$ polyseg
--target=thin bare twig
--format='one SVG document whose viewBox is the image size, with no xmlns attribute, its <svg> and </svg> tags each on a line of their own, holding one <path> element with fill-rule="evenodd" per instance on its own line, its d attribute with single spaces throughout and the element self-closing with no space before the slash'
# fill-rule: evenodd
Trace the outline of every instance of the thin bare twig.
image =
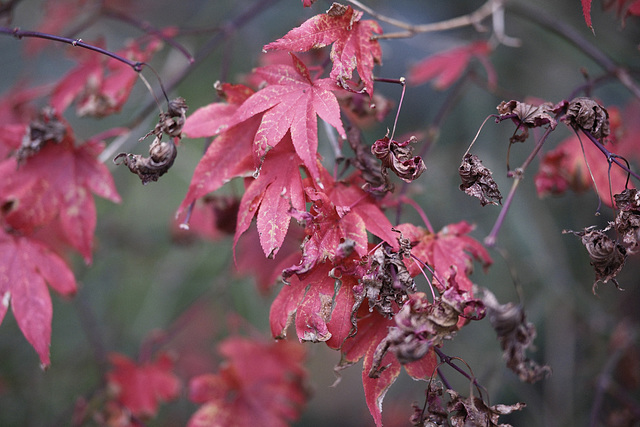
<svg viewBox="0 0 640 427">
<path fill-rule="evenodd" d="M 378 39 L 405 38 L 410 37 L 418 33 L 444 31 L 469 26 L 479 26 L 482 20 L 493 14 L 496 10 L 502 7 L 503 0 L 489 0 L 474 12 L 447 20 L 428 24 L 414 25 L 380 14 L 357 0 L 346 0 L 350 3 L 366 12 L 379 20 L 405 30 L 404 32 L 390 33 L 373 37 Z"/>
</svg>

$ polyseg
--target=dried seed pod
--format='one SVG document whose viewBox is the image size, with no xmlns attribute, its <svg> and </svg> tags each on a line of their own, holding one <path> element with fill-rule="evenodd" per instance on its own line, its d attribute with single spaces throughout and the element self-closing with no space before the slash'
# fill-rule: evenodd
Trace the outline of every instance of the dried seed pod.
<svg viewBox="0 0 640 427">
<path fill-rule="evenodd" d="M 496 108 L 501 116 L 510 115 L 515 115 L 516 117 L 511 119 L 518 125 L 525 125 L 519 128 L 520 133 L 516 133 L 511 137 L 510 142 L 524 142 L 528 137 L 529 133 L 528 129 L 548 125 L 552 130 L 557 126 L 557 122 L 554 117 L 558 111 L 558 107 L 550 103 L 544 103 L 536 106 L 522 102 L 512 100 L 508 102 L 502 101 Z"/>
</svg>

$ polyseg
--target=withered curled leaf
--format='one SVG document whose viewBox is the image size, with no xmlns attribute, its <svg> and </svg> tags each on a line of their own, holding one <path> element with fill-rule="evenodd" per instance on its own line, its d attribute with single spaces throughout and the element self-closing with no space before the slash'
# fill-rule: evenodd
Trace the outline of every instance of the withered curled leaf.
<svg viewBox="0 0 640 427">
<path fill-rule="evenodd" d="M 141 141 L 151 135 L 155 135 L 155 139 L 150 146 L 149 151 L 149 157 L 143 157 L 142 155 L 127 153 L 119 153 L 113 160 L 116 165 L 125 164 L 131 171 L 139 176 L 144 186 L 152 181 L 156 181 L 170 169 L 174 162 L 177 155 L 177 149 L 173 140 L 166 142 L 161 141 L 164 134 L 168 134 L 171 138 L 178 139 L 182 137 L 181 133 L 186 119 L 187 104 L 183 98 L 179 97 L 168 102 L 168 111 L 160 113 L 158 122 L 154 128 L 139 140 Z"/>
<path fill-rule="evenodd" d="M 625 189 L 622 193 L 614 195 L 616 206 L 619 210 L 614 223 L 615 228 L 617 232 L 622 238 L 622 243 L 629 254 L 637 253 L 640 249 L 640 193 L 635 189 Z"/>
<path fill-rule="evenodd" d="M 410 182 L 418 178 L 426 169 L 424 162 L 420 156 L 412 157 L 413 148 L 408 144 L 417 142 L 417 138 L 413 137 L 406 141 L 399 143 L 386 137 L 376 141 L 371 147 L 371 151 L 376 157 L 382 161 L 382 171 L 384 176 L 386 173 L 386 169 L 391 169 L 395 174 L 406 182 Z"/>
<path fill-rule="evenodd" d="M 369 265 L 366 274 L 364 274 L 361 281 L 363 285 L 362 292 L 356 294 L 356 298 L 361 299 L 368 298 L 370 309 L 376 308 L 381 313 L 387 315 L 392 315 L 395 304 L 401 305 L 406 301 L 408 293 L 415 292 L 415 282 L 405 265 L 403 261 L 403 254 L 399 252 L 395 252 L 388 244 L 382 244 L 368 257 Z"/>
<path fill-rule="evenodd" d="M 470 318 L 478 320 L 484 317 L 485 307 L 481 301 L 472 297 L 470 293 L 460 289 L 455 279 L 455 271 L 453 271 L 447 285 L 446 291 L 431 303 L 424 292 L 411 293 L 402 307 L 393 318 L 397 325 L 389 327 L 387 335 L 378 345 L 374 353 L 372 366 L 369 373 L 369 377 L 377 377 L 384 368 L 380 366 L 384 355 L 388 352 L 392 352 L 401 364 L 406 364 L 419 360 L 426 355 L 430 348 L 440 346 L 444 340 L 451 339 L 460 326 L 460 317 Z M 471 312 L 475 313 L 472 317 Z"/>
<path fill-rule="evenodd" d="M 52 108 L 44 108 L 37 118 L 32 121 L 27 128 L 20 147 L 15 154 L 16 160 L 20 163 L 36 153 L 48 142 L 59 143 L 63 140 L 67 132 L 67 127 L 60 119 Z"/>
<path fill-rule="evenodd" d="M 596 292 L 596 288 L 599 281 L 606 283 L 610 280 L 615 284 L 618 289 L 621 289 L 616 279 L 617 274 L 621 271 L 628 255 L 626 249 L 618 242 L 613 240 L 605 233 L 609 227 L 603 230 L 599 230 L 592 226 L 580 231 L 563 230 L 563 233 L 571 233 L 580 237 L 583 244 L 587 250 L 591 260 L 590 264 L 594 267 L 596 278 L 592 288 L 594 295 Z"/>
<path fill-rule="evenodd" d="M 550 103 L 543 103 L 537 106 L 514 100 L 508 102 L 503 101 L 496 107 L 501 116 L 508 116 L 515 115 L 515 118 L 512 118 L 517 125 L 524 125 L 524 127 L 518 129 L 521 133 L 516 133 L 511 137 L 510 142 L 524 142 L 528 137 L 528 129 L 548 125 L 553 130 L 557 125 L 557 121 L 554 116 L 557 112 L 557 107 Z"/>
<path fill-rule="evenodd" d="M 462 182 L 460 189 L 469 195 L 478 198 L 483 206 L 490 204 L 496 205 L 501 203 L 502 196 L 495 181 L 493 180 L 491 170 L 484 166 L 478 156 L 467 153 L 464 158 L 459 168 L 459 172 Z"/>
<path fill-rule="evenodd" d="M 496 332 L 503 351 L 503 358 L 509 368 L 519 376 L 520 380 L 533 383 L 545 378 L 552 370 L 547 366 L 541 366 L 526 356 L 526 350 L 531 346 L 536 335 L 536 330 L 533 324 L 526 321 L 526 317 L 523 307 L 514 303 L 500 304 L 493 293 L 484 288 L 482 300 L 486 308 L 490 323 Z"/>
<path fill-rule="evenodd" d="M 562 120 L 566 123 L 577 129 L 582 129 L 591 133 L 595 138 L 599 140 L 608 136 L 610 132 L 609 115 L 606 109 L 592 99 L 584 97 L 578 97 L 569 102 L 566 115 Z"/>
<path fill-rule="evenodd" d="M 635 189 L 626 189 L 618 194 L 614 194 L 614 198 L 617 209 L 624 211 L 634 211 L 632 210 L 640 211 L 640 193 Z"/>
<path fill-rule="evenodd" d="M 138 154 L 124 153 L 120 153 L 113 159 L 114 163 L 118 165 L 125 164 L 131 171 L 139 176 L 144 186 L 152 181 L 157 181 L 159 177 L 166 173 L 173 164 L 177 154 L 177 150 L 175 145 L 172 141 L 166 142 L 161 142 L 157 139 L 151 144 L 148 158 Z"/>
<path fill-rule="evenodd" d="M 450 395 L 451 399 L 446 408 L 451 415 L 450 421 L 451 425 L 460 427 L 473 426 L 498 427 L 511 427 L 511 424 L 499 424 L 499 416 L 510 414 L 511 412 L 520 410 L 527 406 L 522 402 L 511 405 L 500 404 L 489 406 L 481 399 L 475 396 L 465 397 L 450 389 L 446 391 Z"/>
</svg>

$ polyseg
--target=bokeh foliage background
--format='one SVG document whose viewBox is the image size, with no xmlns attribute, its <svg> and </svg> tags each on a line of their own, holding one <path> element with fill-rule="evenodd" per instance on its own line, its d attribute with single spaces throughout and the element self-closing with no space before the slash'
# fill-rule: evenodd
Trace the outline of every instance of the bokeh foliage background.
<svg viewBox="0 0 640 427">
<path fill-rule="evenodd" d="M 89 397 L 101 384 L 107 352 L 118 351 L 133 357 L 155 345 L 175 351 L 188 348 L 212 355 L 193 362 L 192 369 L 216 368 L 215 344 L 243 319 L 256 330 L 268 335 L 268 309 L 274 295 L 259 295 L 253 279 L 234 272 L 230 237 L 214 241 L 176 239 L 172 220 L 203 149 L 203 140 L 184 140 L 174 167 L 159 182 L 144 186 L 127 170 L 110 165 L 123 201 L 119 206 L 100 200 L 94 264 L 87 266 L 78 258 L 72 260 L 81 289 L 73 300 L 65 301 L 54 295 L 52 366 L 46 373 L 39 370 L 37 357 L 8 314 L 0 329 L 0 426 L 68 425 L 79 396 Z M 593 272 L 579 239 L 560 231 L 604 224 L 614 216 L 610 208 L 595 217 L 598 201 L 593 192 L 539 200 L 533 185 L 534 164 L 522 184 L 497 242 L 507 258 L 492 250 L 495 264 L 485 273 L 478 269 L 471 279 L 494 292 L 502 302 L 518 300 L 514 276 L 529 318 L 539 329 L 533 358 L 552 367 L 553 376 L 535 385 L 522 384 L 503 365 L 494 332 L 486 321 L 469 325 L 442 348 L 445 353 L 463 358 L 488 390 L 491 404 L 526 401 L 527 409 L 504 420 L 518 426 L 587 425 L 599 377 L 614 356 L 610 337 L 622 321 L 636 332 L 640 321 L 640 260 L 632 256 L 619 278 L 623 292 L 609 285 L 600 286 L 597 296 L 592 295 Z M 597 77 L 603 71 L 579 49 L 534 22 L 518 5 L 529 5 L 569 26 L 616 61 L 640 72 L 638 19 L 629 18 L 624 28 L 612 13 L 603 13 L 595 1 L 593 13 L 595 37 L 585 25 L 578 2 L 507 1 L 506 33 L 522 41 L 520 48 L 500 46 L 490 57 L 498 72 L 498 95 L 471 81 L 461 86 L 436 140 L 425 155 L 426 173 L 408 189 L 437 229 L 464 219 L 477 225 L 473 236 L 481 240 L 489 233 L 499 210 L 493 206 L 484 207 L 458 190 L 460 159 L 485 117 L 504 99 L 534 97 L 557 103 L 584 82 L 584 72 Z M 132 3 L 132 14 L 159 27 L 172 25 L 191 33 L 178 39 L 191 51 L 198 51 L 234 18 L 255 8 L 255 17 L 214 42 L 213 49 L 169 95 L 185 97 L 192 111 L 215 100 L 214 81 L 239 82 L 244 74 L 260 64 L 261 47 L 313 15 L 325 11 L 331 3 L 320 0 L 310 9 L 303 9 L 299 1 L 141 0 Z M 372 423 L 364 402 L 359 367 L 349 368 L 336 388 L 332 371 L 340 356 L 321 345 L 307 345 L 314 395 L 299 425 L 366 426 Z M 39 84 L 58 80 L 75 63 L 64 56 L 68 47 L 53 44 L 37 57 L 24 57 L 22 41 L 7 37 L 0 39 L 2 58 L 0 91 L 6 91 L 22 79 Z M 376 70 L 380 77 L 395 78 L 406 75 L 408 67 L 430 54 L 488 36 L 471 27 L 458 30 L 418 35 L 410 39 L 382 41 L 383 65 Z M 380 13 L 417 24 L 438 21 L 473 11 L 484 1 L 400 0 L 365 2 Z M 398 134 L 424 134 L 452 93 L 424 85 L 408 88 L 398 124 Z M 512 125 L 488 123 L 481 132 L 475 151 L 491 169 L 504 194 L 511 185 L 506 176 L 506 152 Z M 423 401 L 425 383 L 411 381 L 404 373 L 385 398 L 383 415 L 386 425 L 408 425 L 411 401 Z M 140 83 L 122 113 L 103 121 L 68 116 L 80 141 L 109 127 L 125 125 L 154 100 Z M 80 35 L 86 41 L 102 35 L 109 49 L 116 50 L 129 38 L 141 35 L 140 30 L 114 20 L 100 19 Z M 180 54 L 167 46 L 152 62 L 164 82 L 170 81 L 188 64 Z M 16 9 L 11 25 L 31 30 L 45 17 L 39 0 L 23 0 Z M 196 407 L 184 398 L 166 405 L 152 426 L 180 425 Z M 606 105 L 624 106 L 631 95 L 613 80 L 592 93 Z M 144 153 L 147 145 L 135 143 L 156 121 L 155 111 L 133 132 L 125 148 Z M 364 132 L 370 142 L 382 137 L 394 121 L 391 113 L 382 124 Z M 530 151 L 533 141 L 512 148 L 511 164 L 519 164 Z M 398 103 L 400 87 L 378 83 L 376 90 Z M 463 393 L 469 388 L 465 380 L 445 368 L 449 380 Z M 570 132 L 558 129 L 543 150 L 549 150 Z M 401 220 L 421 223 L 414 211 L 407 207 Z M 480 82 L 484 71 L 475 63 L 471 64 Z M 640 399 L 637 385 L 631 398 Z M 240 185 L 227 190 L 238 195 Z M 328 161 L 331 151 L 321 149 Z"/>
</svg>

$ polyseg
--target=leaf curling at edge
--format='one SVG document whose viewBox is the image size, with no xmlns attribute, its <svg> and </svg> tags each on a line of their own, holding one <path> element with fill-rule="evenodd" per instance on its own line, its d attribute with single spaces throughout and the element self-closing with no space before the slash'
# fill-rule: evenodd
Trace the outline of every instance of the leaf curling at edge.
<svg viewBox="0 0 640 427">
<path fill-rule="evenodd" d="M 467 194 L 471 196 L 479 199 L 482 206 L 489 204 L 497 205 L 501 203 L 502 196 L 497 185 L 493 179 L 491 170 L 483 165 L 480 159 L 475 155 L 468 153 L 464 157 L 458 171 L 462 181 L 459 188 Z"/>
<path fill-rule="evenodd" d="M 615 241 L 606 235 L 606 231 L 610 230 L 611 224 L 603 230 L 597 229 L 593 226 L 587 227 L 582 231 L 563 230 L 563 234 L 573 234 L 581 238 L 581 242 L 586 248 L 590 258 L 590 263 L 594 268 L 596 277 L 592 289 L 595 296 L 598 282 L 607 283 L 610 279 L 617 289 L 622 290 L 616 278 L 618 274 L 622 269 L 628 256 L 626 249 L 617 241 Z"/>
</svg>

